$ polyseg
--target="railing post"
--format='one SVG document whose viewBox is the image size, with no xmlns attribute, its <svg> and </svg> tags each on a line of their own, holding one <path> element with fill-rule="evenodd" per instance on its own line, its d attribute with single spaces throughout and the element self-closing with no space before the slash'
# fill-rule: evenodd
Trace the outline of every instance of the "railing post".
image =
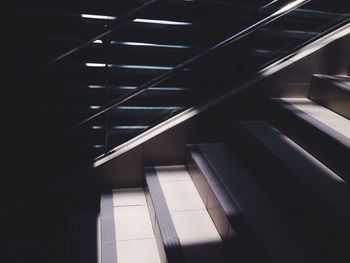
<svg viewBox="0 0 350 263">
<path fill-rule="evenodd" d="M 103 49 L 103 53 L 105 65 L 105 97 L 108 98 L 109 96 L 110 90 L 110 86 L 111 84 L 109 78 L 110 67 L 108 65 L 108 60 L 110 52 L 110 42 L 111 44 L 110 38 L 107 36 L 102 39 Z M 104 125 L 105 129 L 104 130 L 104 154 L 108 156 L 109 148 L 110 126 L 110 119 L 109 121 L 110 112 L 106 112 L 104 118 Z"/>
</svg>

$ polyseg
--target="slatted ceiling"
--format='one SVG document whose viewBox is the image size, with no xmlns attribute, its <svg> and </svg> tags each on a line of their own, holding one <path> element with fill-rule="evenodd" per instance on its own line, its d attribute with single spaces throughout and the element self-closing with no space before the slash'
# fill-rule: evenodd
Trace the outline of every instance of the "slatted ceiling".
<svg viewBox="0 0 350 263">
<path fill-rule="evenodd" d="M 200 76 L 203 78 L 201 79 L 193 77 L 190 73 L 185 73 L 180 76 L 176 76 L 162 83 L 160 87 L 172 87 L 182 89 L 198 91 L 213 88 L 213 85 L 218 81 L 208 76 Z M 143 83 L 149 79 L 144 76 L 140 75 L 128 75 L 126 76 L 119 76 L 115 78 L 111 79 L 110 84 L 118 89 L 118 87 L 130 87 L 134 87 L 138 86 Z M 89 85 L 97 86 L 104 85 L 104 80 L 96 80 L 93 78 L 89 78 L 90 82 L 86 84 L 86 88 L 89 88 Z M 150 88 L 152 92 L 156 90 L 158 86 Z M 221 85 L 226 86 L 226 84 L 224 83 Z M 72 87 L 76 86 L 72 83 Z M 69 85 L 68 83 L 63 85 Z"/>
<path fill-rule="evenodd" d="M 150 12 L 145 12 L 131 24 L 153 24 L 162 25 L 161 21 L 165 21 L 164 25 L 170 25 L 183 26 L 195 24 L 202 25 L 219 25 L 223 26 L 232 24 L 247 18 L 252 11 L 242 12 L 241 10 L 232 8 L 219 9 L 212 6 L 209 10 L 209 7 L 206 12 L 197 7 L 193 8 L 191 12 L 188 8 L 173 8 L 171 9 L 162 7 L 154 8 Z M 20 19 L 16 22 L 23 20 L 30 22 L 39 22 L 43 20 L 49 22 L 55 22 L 65 17 L 66 21 L 62 21 L 62 25 L 66 25 L 69 22 L 76 23 L 72 25 L 78 26 L 85 24 L 96 24 L 98 25 L 107 23 L 112 21 L 131 9 L 124 10 L 118 7 L 114 12 L 112 7 L 109 12 L 75 12 L 70 13 L 65 11 L 31 9 L 15 9 L 11 11 Z M 220 12 L 221 16 L 210 24 L 210 19 L 208 19 L 208 15 L 213 15 L 213 12 Z M 166 21 L 173 22 L 175 23 L 166 23 Z M 235 12 L 235 16 L 231 15 Z M 159 20 L 157 22 L 151 20 Z"/>
<path fill-rule="evenodd" d="M 69 23 L 69 27 L 72 28 L 71 23 Z M 62 24 L 61 22 L 60 24 Z M 65 20 L 66 20 L 66 19 L 65 18 Z"/>
<path fill-rule="evenodd" d="M 253 6 L 245 1 L 236 1 L 229 3 L 221 4 L 217 1 L 206 4 L 200 1 L 196 1 L 192 3 L 188 1 L 170 1 L 170 2 L 151 9 L 146 11 L 143 15 L 146 18 L 171 19 L 175 20 L 182 19 L 196 21 L 194 22 L 208 21 L 208 15 L 220 12 L 221 16 L 216 19 L 214 23 L 222 22 L 226 21 L 229 22 L 233 19 L 237 19 L 237 15 L 232 17 L 233 12 L 240 15 L 248 14 L 252 11 Z M 53 6 L 45 7 L 45 3 L 37 7 L 32 5 L 26 8 L 37 10 L 37 12 L 42 12 L 46 13 L 54 11 L 64 13 L 71 12 L 72 14 L 77 13 L 86 13 L 105 14 L 111 16 L 115 16 L 123 14 L 139 5 L 140 3 L 136 3 L 132 1 L 124 2 L 118 1 L 118 3 L 113 2 L 111 5 L 105 4 L 101 4 L 102 9 L 98 5 L 99 3 L 95 1 L 92 8 L 84 0 L 84 3 L 75 6 L 70 3 L 70 9 L 64 8 L 64 4 L 60 4 L 59 6 Z M 42 9 L 38 11 L 38 7 Z"/>
<path fill-rule="evenodd" d="M 169 40 L 166 37 L 172 34 L 177 34 L 182 36 L 184 41 L 187 39 L 192 40 L 191 35 L 200 37 L 202 39 L 209 34 L 213 37 L 218 38 L 235 31 L 235 29 L 239 29 L 238 25 L 224 28 L 220 26 L 217 27 L 208 25 L 198 26 L 200 25 L 192 25 L 185 28 L 178 26 L 171 28 L 168 26 L 161 27 L 155 24 L 147 24 L 147 27 L 143 24 L 137 23 L 139 24 L 127 27 L 123 30 L 118 31 L 118 34 L 111 35 L 112 40 L 124 41 L 145 42 L 145 40 L 153 39 L 157 42 L 168 41 L 164 44 L 179 44 L 175 41 Z M 61 24 L 57 27 L 55 23 L 59 23 L 59 20 L 52 22 L 52 24 L 55 28 L 49 30 L 50 24 L 45 22 L 44 18 L 43 21 L 39 21 L 36 23 L 31 23 L 28 21 L 23 21 L 16 31 L 18 33 L 24 34 L 29 30 L 33 34 L 53 37 L 55 36 L 59 36 L 63 38 L 70 38 L 74 39 L 76 36 L 85 37 L 93 32 L 99 33 L 104 29 L 104 25 L 93 25 L 89 23 L 80 26 L 79 24 L 67 21 L 67 24 Z M 135 30 L 141 33 L 134 36 L 129 30 Z M 142 39 L 141 37 L 146 35 L 150 33 L 149 37 Z M 137 35 L 140 35 L 137 39 Z M 183 44 L 187 43 L 178 43 Z"/>
<path fill-rule="evenodd" d="M 126 71 L 138 73 L 140 71 L 145 71 L 149 74 L 156 73 L 164 73 L 161 71 L 168 71 L 177 65 L 169 62 L 165 61 L 159 64 L 155 63 L 140 63 L 140 61 L 135 61 L 135 63 L 131 63 L 129 60 L 128 63 L 123 63 L 122 61 L 118 63 L 107 63 L 103 60 L 96 61 L 95 59 L 90 61 L 82 62 L 67 62 L 61 66 L 67 68 L 69 67 L 79 69 L 83 74 L 85 70 L 88 74 L 92 71 L 99 71 L 103 74 L 107 67 L 108 68 L 107 73 L 112 74 L 119 72 Z M 188 68 L 184 69 L 184 72 L 188 72 L 200 74 L 209 71 L 214 73 L 227 73 L 236 71 L 237 63 L 230 60 L 223 60 L 219 65 L 220 59 L 224 59 L 224 57 L 211 57 L 204 60 L 208 63 L 198 63 L 193 66 L 190 65 Z M 231 68 L 226 67 L 231 65 Z M 212 65 L 216 63 L 218 65 Z"/>
<path fill-rule="evenodd" d="M 69 60 L 73 62 L 75 60 L 78 64 L 82 61 L 87 61 L 114 64 L 114 63 L 123 64 L 141 64 L 148 65 L 146 64 L 165 65 L 175 65 L 186 60 L 187 59 L 200 52 L 200 50 L 186 49 L 175 49 L 169 48 L 165 49 L 161 47 L 140 47 L 132 45 L 126 45 L 121 48 L 119 47 L 110 47 L 109 51 L 107 51 L 101 47 L 92 47 L 70 57 Z M 223 67 L 227 64 L 235 62 L 227 59 L 227 55 L 234 56 L 242 56 L 239 48 L 229 50 L 227 49 L 216 53 L 210 57 L 209 64 L 218 63 Z M 32 48 L 28 47 L 25 49 L 20 51 L 24 56 L 28 56 L 27 52 Z M 32 46 L 38 51 L 45 46 L 38 45 Z M 108 52 L 107 60 L 103 59 L 106 57 L 106 52 Z M 69 61 L 65 61 L 62 65 L 69 63 Z M 201 62 L 208 60 L 204 58 Z M 56 50 L 53 47 L 51 51 Z M 46 52 L 50 53 L 47 49 Z M 33 54 L 34 57 L 37 54 Z"/>
<path fill-rule="evenodd" d="M 181 28 L 179 27 L 162 28 L 148 27 L 143 28 L 134 26 L 132 28 L 133 34 L 130 33 L 131 28 L 126 27 L 118 31 L 118 35 L 117 33 L 111 35 L 110 39 L 118 41 L 143 42 L 148 41 L 155 43 L 159 43 L 172 45 L 207 46 L 212 42 L 216 42 L 219 40 L 223 40 L 225 37 L 233 32 L 237 32 L 241 29 L 243 25 L 247 25 L 249 23 L 243 23 L 245 24 L 233 25 L 229 28 L 221 28 L 221 26 L 201 26 L 195 25 Z"/>
<path fill-rule="evenodd" d="M 45 73 L 47 78 L 52 81 L 63 78 L 79 80 L 86 80 L 86 77 L 93 82 L 102 82 L 108 79 L 113 82 L 120 80 L 125 80 L 126 83 L 128 79 L 137 78 L 140 84 L 153 78 L 167 71 L 165 68 L 144 68 L 146 69 L 138 68 L 113 67 L 107 70 L 103 67 L 86 67 L 84 63 L 81 63 L 76 65 L 63 65 Z M 222 80 L 226 79 L 231 80 L 235 77 L 239 65 L 235 65 L 235 68 L 216 68 L 210 67 L 195 68 L 187 70 L 178 74 L 174 79 L 178 79 L 185 78 L 182 81 L 200 78 L 201 82 L 205 84 L 206 81 L 210 81 L 211 84 L 215 78 Z M 96 62 L 88 62 L 92 64 Z"/>
<path fill-rule="evenodd" d="M 147 105 L 151 103 L 153 104 L 170 105 L 177 105 L 180 101 L 182 105 L 190 105 L 191 98 L 196 97 L 196 92 L 207 93 L 212 89 L 212 86 L 206 87 L 203 85 L 195 87 L 191 87 L 191 89 L 175 87 L 155 87 L 152 89 L 145 91 L 140 94 L 133 100 L 136 104 L 141 105 Z M 127 94 L 132 90 L 122 90 L 116 89 L 118 90 L 109 90 L 108 94 L 112 97 L 116 97 Z"/>
<path fill-rule="evenodd" d="M 152 114 L 148 112 L 144 111 L 140 111 L 138 112 L 133 112 L 135 113 L 130 112 L 127 114 L 110 114 L 109 117 L 109 122 L 110 126 L 109 128 L 113 126 L 119 127 L 124 126 L 132 126 L 137 127 L 135 126 L 145 127 L 145 126 L 149 127 L 168 116 L 172 116 L 176 111 L 171 111 L 153 112 Z M 133 131 L 137 131 L 141 129 L 135 129 L 134 128 Z M 117 130 L 121 130 L 121 127 L 120 129 Z"/>
<path fill-rule="evenodd" d="M 151 93 L 157 94 L 164 93 L 178 93 L 183 92 L 188 90 L 188 88 L 178 86 L 155 86 L 147 89 L 144 93 L 145 93 L 148 95 Z M 109 92 L 113 92 L 128 91 L 133 90 L 137 88 L 137 86 L 108 86 L 108 88 Z M 97 86 L 100 87 L 105 88 L 107 87 L 101 86 Z"/>
<path fill-rule="evenodd" d="M 160 100 L 163 101 L 162 104 L 170 103 L 170 105 L 176 103 L 176 104 L 180 101 L 182 101 L 182 105 L 186 100 L 186 96 L 191 96 L 193 92 L 185 91 L 164 91 L 156 90 L 158 91 L 144 92 L 140 95 L 136 97 L 138 97 L 137 101 L 141 103 L 146 104 L 152 103 L 152 101 L 156 101 Z M 115 92 L 109 92 L 110 97 L 116 97 L 123 96 L 129 93 L 131 91 L 129 90 L 125 90 L 121 91 L 119 90 Z"/>
<path fill-rule="evenodd" d="M 104 24 L 109 21 L 105 19 L 97 19 L 98 17 L 105 18 L 109 17 L 108 14 L 103 13 L 99 15 L 97 14 L 83 14 L 85 13 L 70 14 L 55 12 L 43 12 L 33 11 L 31 12 L 27 10 L 20 11 L 16 10 L 17 14 L 16 15 L 18 19 L 10 26 L 24 32 L 26 28 L 32 27 L 31 32 L 46 32 L 48 33 L 53 32 L 58 33 L 61 31 L 63 35 L 67 35 L 74 33 L 80 35 L 85 30 L 93 31 L 94 29 L 98 29 L 104 26 Z M 236 21 L 228 21 L 227 24 L 219 23 L 216 25 L 212 23 L 212 20 L 208 20 L 207 15 L 205 20 L 200 23 L 196 23 L 192 24 L 193 17 L 189 17 L 188 19 L 182 18 L 169 18 L 165 16 L 159 16 L 151 17 L 142 17 L 130 24 L 127 28 L 133 28 L 135 27 L 142 28 L 146 27 L 155 29 L 159 29 L 161 26 L 161 21 L 165 21 L 164 27 L 168 30 L 172 23 L 176 25 L 175 28 L 179 30 L 190 26 L 212 28 L 216 27 L 222 31 L 225 27 L 232 27 L 232 25 L 241 25 L 244 20 L 242 17 L 232 16 L 232 11 L 226 11 L 229 17 L 234 17 Z M 163 12 L 163 14 L 172 14 L 176 12 L 173 11 Z M 221 17 L 225 17 L 224 13 L 220 11 Z M 220 19 L 216 19 L 215 21 L 220 21 Z M 50 27 L 51 23 L 54 27 Z"/>
<path fill-rule="evenodd" d="M 125 131 L 134 132 L 139 132 L 143 129 L 147 127 L 147 128 L 170 116 L 174 115 L 177 111 L 169 111 L 155 112 L 151 113 L 144 111 L 134 112 L 136 113 L 122 114 L 113 114 L 109 115 L 109 129 L 116 126 L 115 131 L 123 132 L 123 126 Z M 131 128 L 127 128 L 128 125 Z"/>
<path fill-rule="evenodd" d="M 200 47 L 196 47 L 192 45 L 183 45 L 165 44 L 159 43 L 141 42 L 121 41 L 117 41 L 114 40 L 110 41 L 111 46 L 118 45 L 120 49 L 127 48 L 135 48 L 149 51 L 158 52 L 169 52 L 170 50 L 173 52 L 179 51 L 179 53 L 189 52 L 193 52 L 193 49 L 197 49 Z M 95 43 L 102 44 L 102 40 L 97 40 L 93 42 Z"/>
<path fill-rule="evenodd" d="M 173 115 L 175 113 L 181 111 L 179 110 L 160 110 L 156 111 L 156 110 L 151 111 L 143 110 L 130 110 L 128 111 L 110 113 L 108 116 L 110 126 L 150 126 L 159 121 L 159 119 L 164 119 L 165 117 Z"/>
<path fill-rule="evenodd" d="M 114 71 L 116 69 L 128 69 L 163 70 L 167 70 L 172 67 L 187 60 L 198 52 L 190 54 L 187 53 L 183 54 L 169 52 L 167 53 L 161 53 L 142 51 L 119 51 L 113 52 L 113 50 L 108 54 L 106 59 L 102 59 L 105 55 L 106 50 L 99 49 L 91 52 L 87 51 L 85 53 L 89 56 L 81 55 L 80 58 L 74 57 L 76 63 L 81 65 L 81 61 L 86 61 L 84 66 L 93 67 L 105 67 L 106 65 Z M 208 69 L 213 70 L 219 68 L 219 70 L 224 70 L 230 67 L 236 67 L 239 63 L 238 59 L 243 59 L 242 51 L 236 50 L 229 51 L 230 52 L 215 54 L 194 64 L 188 68 L 196 67 L 198 69 Z M 228 58 L 233 56 L 235 60 Z M 68 62 L 64 63 L 69 66 Z M 69 63 L 75 63 L 74 61 Z"/>
<path fill-rule="evenodd" d="M 175 50 L 175 53 L 173 48 L 169 48 L 165 49 L 161 47 L 146 47 L 148 48 L 128 45 L 115 47 L 111 46 L 108 51 L 101 47 L 92 47 L 81 52 L 75 56 L 70 59 L 80 61 L 99 61 L 106 62 L 109 64 L 146 64 L 165 65 L 176 65 L 195 55 L 199 51 L 195 52 L 191 50 Z M 108 54 L 105 61 L 102 57 L 106 57 L 106 53 Z"/>
<path fill-rule="evenodd" d="M 41 63 L 45 57 L 52 57 L 59 52 L 67 49 L 77 42 L 73 39 L 80 35 L 84 35 L 83 31 L 87 28 L 88 31 L 94 31 L 92 24 L 100 26 L 100 22 L 94 23 L 91 21 L 84 23 L 77 19 L 76 15 L 69 15 L 66 17 L 60 19 L 59 23 L 56 21 L 58 14 L 44 14 L 42 19 L 35 18 L 32 24 L 30 20 L 26 21 L 19 21 L 17 36 L 28 31 L 34 31 L 38 35 L 43 34 L 45 35 L 50 34 L 55 36 L 60 35 L 60 37 L 71 40 L 60 44 L 55 41 L 46 41 L 42 42 L 34 38 L 32 45 L 29 42 L 21 44 L 18 49 L 23 54 L 23 58 L 18 61 L 11 61 L 13 66 L 21 65 L 21 68 L 32 66 L 36 63 Z M 169 33 L 168 25 L 163 31 L 167 32 L 163 38 L 159 39 L 162 34 L 159 32 L 154 32 L 160 30 L 159 27 L 155 27 L 150 23 L 145 29 L 142 25 L 145 23 L 133 23 L 140 27 L 141 33 L 134 32 L 135 25 L 126 29 L 126 33 L 124 37 L 127 40 L 134 35 L 141 37 L 139 41 L 150 38 L 153 33 L 157 39 L 164 42 L 166 38 L 171 39 L 172 37 L 175 41 L 187 39 L 189 45 L 194 39 L 201 40 L 201 43 L 206 43 L 208 33 L 210 33 L 212 40 L 216 34 L 221 39 L 227 34 L 218 32 L 223 30 L 222 26 L 218 28 L 211 27 L 211 33 L 207 25 L 198 30 L 198 26 L 191 27 L 191 30 L 185 30 L 185 33 L 181 28 Z M 145 33 L 147 34 L 142 35 L 148 27 L 151 31 Z M 52 29 L 50 26 L 50 21 L 54 26 Z M 49 32 L 45 32 L 47 28 L 51 28 Z M 173 45 L 173 42 L 170 40 L 168 44 Z M 118 36 L 122 35 L 122 32 L 118 32 Z M 100 20 L 98 19 L 86 19 L 89 20 Z M 174 43 L 184 45 L 185 43 Z M 39 17 L 35 13 L 34 17 Z M 25 44 L 25 49 L 21 47 Z M 177 34 L 181 35 L 181 37 L 175 35 Z M 41 22 L 45 20 L 45 24 Z M 45 49 L 45 53 L 41 52 Z M 99 56 L 98 52 L 95 56 Z M 130 35 L 130 30 L 133 31 Z M 131 53 L 133 50 L 131 47 Z"/>
</svg>

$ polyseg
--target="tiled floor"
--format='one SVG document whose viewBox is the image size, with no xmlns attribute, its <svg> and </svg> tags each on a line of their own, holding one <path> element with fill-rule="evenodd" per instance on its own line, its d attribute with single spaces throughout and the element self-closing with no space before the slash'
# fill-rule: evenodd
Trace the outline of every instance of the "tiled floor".
<svg viewBox="0 0 350 263">
<path fill-rule="evenodd" d="M 222 241 L 205 207 L 189 174 L 184 166 L 170 166 L 168 167 L 156 167 L 157 175 L 160 181 L 161 187 L 164 195 L 176 230 L 186 257 L 189 262 L 221 262 L 222 250 L 218 249 L 221 245 Z"/>
<path fill-rule="evenodd" d="M 144 192 L 142 188 L 130 188 L 132 189 L 113 190 L 114 215 L 117 244 L 117 253 L 118 263 L 133 263 L 137 262 L 144 263 L 160 263 L 159 255 L 152 227 Z"/>
</svg>

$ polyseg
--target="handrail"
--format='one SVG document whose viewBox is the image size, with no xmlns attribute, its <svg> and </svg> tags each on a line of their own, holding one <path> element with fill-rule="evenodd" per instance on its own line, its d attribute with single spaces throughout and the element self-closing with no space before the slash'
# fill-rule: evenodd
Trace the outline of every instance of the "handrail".
<svg viewBox="0 0 350 263">
<path fill-rule="evenodd" d="M 193 106 L 186 109 L 146 130 L 140 134 L 115 147 L 108 152 L 108 155 L 104 154 L 95 158 L 93 166 L 95 168 L 137 147 L 143 143 L 168 130 L 197 116 L 212 107 L 219 104 L 253 86 L 264 79 L 269 77 L 277 72 L 286 68 L 295 62 L 299 61 L 317 51 L 320 50 L 329 44 L 347 35 L 350 35 L 350 19 L 347 19 L 346 22 L 335 26 L 326 32 L 321 34 L 319 38 L 315 39 L 312 42 L 302 46 L 297 50 L 292 51 L 287 57 L 284 57 L 267 66 L 255 73 L 248 79 L 236 84 L 234 89 L 225 90 L 217 94 L 213 97 L 208 98 Z"/>
<path fill-rule="evenodd" d="M 102 106 L 100 110 L 94 114 L 73 126 L 71 129 L 74 129 L 103 114 L 108 111 L 117 106 L 125 102 L 141 93 L 147 89 L 164 81 L 186 68 L 190 64 L 202 58 L 212 52 L 222 47 L 233 43 L 243 38 L 252 34 L 258 30 L 264 27 L 277 19 L 285 15 L 299 7 L 311 1 L 312 0 L 294 0 L 283 6 L 279 10 L 255 23 L 247 27 L 241 31 L 222 41 L 206 50 L 181 63 L 174 67 L 170 70 L 156 77 L 149 81 L 142 84 L 131 92 L 123 96 L 121 96 Z"/>
<path fill-rule="evenodd" d="M 294 53 L 297 50 L 313 42 L 323 36 L 329 34 L 333 31 L 338 29 L 338 28 L 350 23 L 350 14 L 344 14 L 340 16 L 339 21 L 341 21 L 341 22 L 319 34 L 296 46 L 289 50 L 289 54 L 285 55 L 283 55 L 283 57 L 287 57 Z M 270 60 L 264 64 L 260 66 L 260 69 L 263 68 L 267 67 L 277 61 L 281 59 L 282 55 L 280 56 L 278 56 Z M 346 18 L 344 21 L 343 18 Z"/>
<path fill-rule="evenodd" d="M 145 10 L 152 7 L 157 4 L 163 3 L 171 0 L 151 0 L 141 5 L 121 16 L 117 18 L 114 22 L 107 26 L 107 29 L 91 38 L 87 39 L 82 43 L 58 56 L 55 58 L 37 68 L 39 70 L 59 61 L 85 47 L 94 41 L 106 36 L 116 31 L 135 19 L 136 19 L 139 14 Z"/>
</svg>

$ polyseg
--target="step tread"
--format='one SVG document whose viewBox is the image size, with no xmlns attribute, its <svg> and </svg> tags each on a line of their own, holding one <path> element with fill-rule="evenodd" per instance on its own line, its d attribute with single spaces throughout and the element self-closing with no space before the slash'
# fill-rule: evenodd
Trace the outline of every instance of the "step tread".
<svg viewBox="0 0 350 263">
<path fill-rule="evenodd" d="M 140 261 L 156 263 L 166 262 L 160 258 L 161 254 L 159 250 L 154 232 L 154 228 L 149 211 L 148 205 L 146 201 L 146 196 L 143 188 L 124 188 L 122 189 L 113 189 L 112 200 L 108 203 L 109 209 L 112 204 L 113 215 L 112 219 L 114 223 L 114 229 L 110 229 L 111 232 L 115 232 L 115 244 L 117 252 L 117 258 L 118 262 L 140 262 Z M 133 252 L 137 250 L 137 254 Z"/>
<path fill-rule="evenodd" d="M 183 250 L 186 262 L 211 262 L 215 261 L 222 262 L 227 262 L 224 251 L 222 240 L 193 182 L 190 175 L 184 165 L 176 165 L 174 166 L 159 166 L 155 167 L 158 179 L 168 207 L 173 222 Z"/>
<path fill-rule="evenodd" d="M 253 229 L 271 256 L 278 262 L 317 262 L 317 259 L 306 250 L 302 240 L 296 235 L 294 228 L 285 214 L 278 210 L 274 204 L 262 190 L 255 181 L 250 173 L 241 162 L 236 154 L 231 151 L 223 144 L 199 144 L 198 146 L 204 158 L 212 168 L 216 175 L 207 177 L 217 177 L 224 187 L 221 189 L 217 187 L 218 195 L 226 190 L 232 198 L 234 204 L 231 208 L 236 206 L 235 216 L 237 216 L 237 212 L 242 214 Z M 218 184 L 214 180 L 210 180 L 209 184 Z M 230 205 L 226 200 L 223 205 Z"/>
<path fill-rule="evenodd" d="M 345 181 L 322 163 L 293 141 L 278 130 L 270 125 L 265 121 L 245 121 L 240 123 L 244 130 L 251 135 L 265 147 L 291 171 L 302 181 L 317 193 L 317 195 L 337 211 L 341 215 L 349 219 L 350 217 L 350 193 Z"/>
<path fill-rule="evenodd" d="M 317 104 L 311 100 L 306 98 L 274 98 L 273 100 L 283 107 L 297 116 L 328 135 L 336 140 L 345 146 L 350 149 L 350 120 L 349 120 L 334 112 L 324 107 Z"/>
</svg>

